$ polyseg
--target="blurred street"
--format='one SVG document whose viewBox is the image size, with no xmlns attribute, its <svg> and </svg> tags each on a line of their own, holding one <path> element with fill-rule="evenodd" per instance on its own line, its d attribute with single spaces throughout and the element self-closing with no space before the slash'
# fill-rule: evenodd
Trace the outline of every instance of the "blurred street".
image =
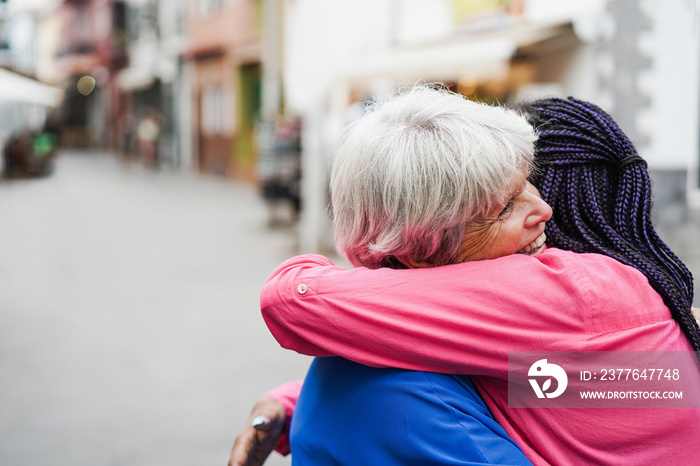
<svg viewBox="0 0 700 466">
<path fill-rule="evenodd" d="M 140 166 L 124 168 L 115 157 L 100 153 L 63 151 L 58 158 L 55 174 L 45 179 L 0 181 L 0 462 L 4 465 L 225 465 L 234 439 L 258 396 L 282 381 L 303 377 L 310 359 L 280 349 L 268 332 L 258 310 L 258 294 L 264 280 L 277 264 L 295 253 L 295 235 L 286 230 L 269 231 L 265 206 L 253 187 L 179 172 L 151 171 Z M 270 465 L 290 464 L 275 453 Z"/>
<path fill-rule="evenodd" d="M 310 359 L 280 349 L 268 332 L 258 312 L 258 294 L 263 281 L 280 262 L 295 253 L 295 235 L 287 230 L 268 230 L 266 207 L 254 188 L 222 179 L 166 170 L 154 171 L 137 165 L 127 168 L 108 153 L 63 151 L 58 158 L 55 174 L 47 178 L 0 182 L 0 464 L 13 465 L 177 466 L 226 464 L 234 438 L 258 395 L 284 381 L 303 377 Z M 670 243 L 698 274 L 697 222 L 689 217 L 682 228 L 666 231 Z M 289 460 L 274 454 L 267 465 L 289 465 Z"/>
</svg>

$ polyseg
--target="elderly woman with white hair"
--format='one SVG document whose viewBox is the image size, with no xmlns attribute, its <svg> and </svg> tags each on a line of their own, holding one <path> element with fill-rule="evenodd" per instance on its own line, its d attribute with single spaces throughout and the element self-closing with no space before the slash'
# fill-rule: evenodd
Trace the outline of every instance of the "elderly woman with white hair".
<svg viewBox="0 0 700 466">
<path fill-rule="evenodd" d="M 695 456 L 693 437 L 700 428 L 700 409 L 514 409 L 508 405 L 508 353 L 515 351 L 691 351 L 700 347 L 697 324 L 689 317 L 693 277 L 654 232 L 649 219 L 649 181 L 642 161 L 614 122 L 597 107 L 577 101 L 554 100 L 526 109 L 553 129 L 540 132 L 538 152 L 543 161 L 541 191 L 554 206 L 553 244 L 572 251 L 546 246 L 544 230 L 553 212 L 528 179 L 533 167 L 535 134 L 532 126 L 516 112 L 474 103 L 447 92 L 420 87 L 386 102 L 347 129 L 333 165 L 331 188 L 336 247 L 357 269 L 345 270 L 314 254 L 285 261 L 270 277 L 262 290 L 261 307 L 268 327 L 282 346 L 304 354 L 347 358 L 315 358 L 297 401 L 298 387 L 286 386 L 269 394 L 282 404 L 264 398 L 254 410 L 258 430 L 245 429 L 234 446 L 231 465 L 263 458 L 276 441 L 284 418 L 292 420 L 290 431 L 293 460 L 303 464 L 654 464 L 662 461 L 690 464 Z M 692 387 L 700 388 L 700 373 L 687 373 Z"/>
<path fill-rule="evenodd" d="M 515 112 L 472 102 L 458 96 L 419 87 L 388 102 L 378 104 L 378 108 L 353 124 L 345 132 L 333 162 L 331 190 L 336 248 L 356 266 L 372 268 L 430 267 L 515 253 L 543 242 L 544 223 L 552 215 L 549 207 L 528 189 L 527 179 L 533 164 L 535 135 L 531 126 Z M 526 200 L 532 209 L 525 218 L 510 214 L 510 202 L 516 193 Z M 488 231 L 489 238 L 479 237 L 491 224 L 498 227 Z M 494 242 L 496 230 L 509 236 Z"/>
</svg>

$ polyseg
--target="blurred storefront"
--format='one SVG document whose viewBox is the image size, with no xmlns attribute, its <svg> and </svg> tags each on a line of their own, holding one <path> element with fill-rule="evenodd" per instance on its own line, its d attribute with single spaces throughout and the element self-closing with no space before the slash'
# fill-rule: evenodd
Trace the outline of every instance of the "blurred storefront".
<svg viewBox="0 0 700 466">
<path fill-rule="evenodd" d="M 107 0 L 64 0 L 60 6 L 61 24 L 60 43 L 55 60 L 57 69 L 62 76 L 62 80 L 66 93 L 62 108 L 63 127 L 61 133 L 61 143 L 71 146 L 81 146 L 102 145 L 109 147 L 114 144 L 115 136 L 111 129 L 111 122 L 120 120 L 122 110 L 118 101 L 118 92 L 115 81 L 116 73 L 127 64 L 127 53 L 125 37 L 125 1 Z"/>
<path fill-rule="evenodd" d="M 10 178 L 48 175 L 53 169 L 53 159 L 56 141 L 55 111 L 63 96 L 63 91 L 30 78 L 0 68 L 0 153 L 0 175 Z"/>
<path fill-rule="evenodd" d="M 46 62 L 41 60 L 42 54 L 55 52 L 57 33 L 55 7 L 40 13 L 34 10 L 21 10 L 13 14 L 8 14 L 7 4 L 0 4 L 0 120 L 0 137 L 18 129 L 37 129 L 44 125 L 49 112 L 61 104 L 63 93 L 59 87 L 61 77 L 49 72 Z"/>
<path fill-rule="evenodd" d="M 580 98 L 593 98 L 601 92 L 596 79 L 596 46 L 587 42 L 587 38 L 580 32 L 579 17 L 553 15 L 536 18 L 526 15 L 525 0 L 451 0 L 454 25 L 451 33 L 425 43 L 413 43 L 409 40 L 379 50 L 354 57 L 332 82 L 332 92 L 345 92 L 345 97 L 333 96 L 329 99 L 334 102 L 345 102 L 345 108 L 357 100 L 378 92 L 390 92 L 397 85 L 416 82 L 440 82 L 474 100 L 505 104 L 546 95 L 576 95 Z M 595 8 L 584 13 L 586 17 L 596 13 Z"/>
<path fill-rule="evenodd" d="M 333 146 L 343 126 L 361 114 L 362 101 L 372 96 L 395 91 L 397 87 L 417 82 L 440 82 L 474 100 L 503 104 L 550 95 L 573 95 L 594 101 L 600 93 L 597 69 L 598 45 L 586 35 L 588 22 L 602 11 L 603 2 L 592 2 L 577 8 L 533 8 L 533 2 L 522 0 L 448 0 L 431 3 L 432 10 L 425 4 L 386 1 L 372 4 L 377 21 L 369 26 L 368 37 L 343 37 L 348 31 L 339 19 L 328 19 L 341 31 L 325 39 L 338 45 L 333 49 L 323 49 L 329 56 L 319 56 L 318 61 L 331 64 L 323 77 L 314 81 L 315 90 L 300 78 L 303 71 L 290 64 L 287 70 L 287 91 L 293 106 L 296 101 L 304 120 L 305 131 L 302 167 L 305 176 L 302 188 L 304 206 L 300 231 L 302 250 L 331 249 L 330 222 L 326 213 L 327 173 Z M 293 30 L 318 27 L 304 21 L 313 21 L 315 11 L 299 4 L 292 19 L 304 24 L 289 26 Z M 291 47 L 310 49 L 315 45 L 290 38 Z M 363 45 L 342 47 L 343 41 L 354 41 Z M 331 35 L 333 26 L 326 26 L 323 33 Z M 291 57 L 302 52 L 290 50 Z"/>
<path fill-rule="evenodd" d="M 250 0 L 243 0 L 238 2 L 202 1 L 193 3 L 190 18 L 190 47 L 184 57 L 192 79 L 192 92 L 194 116 L 194 152 L 197 165 L 202 172 L 219 174 L 239 180 L 250 181 L 255 180 L 256 156 L 254 128 L 260 113 L 262 72 L 261 67 L 261 2 Z"/>
<path fill-rule="evenodd" d="M 334 146 L 343 126 L 362 113 L 362 101 L 374 95 L 394 92 L 398 86 L 419 82 L 441 82 L 475 100 L 505 104 L 542 97 L 571 95 L 598 103 L 618 121 L 648 163 L 653 176 L 659 181 L 657 210 L 669 225 L 687 221 L 687 205 L 700 206 L 700 140 L 697 136 L 700 125 L 700 31 L 696 5 L 688 2 L 639 2 L 632 0 L 441 0 L 405 2 L 390 0 L 358 0 L 351 6 L 336 2 L 309 0 L 289 3 L 285 83 L 285 96 L 289 111 L 303 116 L 302 197 L 304 204 L 299 233 L 302 252 L 332 248 L 327 210 L 327 177 Z"/>
<path fill-rule="evenodd" d="M 181 115 L 180 111 L 182 96 L 188 92 L 180 64 L 180 56 L 186 46 L 186 0 L 128 0 L 126 7 L 126 40 L 128 44 L 129 64 L 119 72 L 117 79 L 121 112 L 120 119 L 116 121 L 117 148 L 127 156 L 139 152 L 138 137 L 138 126 L 149 120 L 157 125 L 157 163 L 175 166 L 182 165 L 189 166 L 189 151 L 181 144 L 186 135 L 187 124 L 181 126 Z"/>
</svg>

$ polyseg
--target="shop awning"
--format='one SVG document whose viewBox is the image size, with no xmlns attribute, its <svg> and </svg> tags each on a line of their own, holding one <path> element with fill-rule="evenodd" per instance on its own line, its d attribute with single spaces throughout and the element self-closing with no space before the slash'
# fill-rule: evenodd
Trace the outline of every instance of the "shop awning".
<svg viewBox="0 0 700 466">
<path fill-rule="evenodd" d="M 155 81 L 155 76 L 150 67 L 144 66 L 134 66 L 121 70 L 117 77 L 117 82 L 119 87 L 122 91 L 133 92 L 149 88 Z"/>
<path fill-rule="evenodd" d="M 460 75 L 467 74 L 475 79 L 486 79 L 506 71 L 509 63 L 519 48 L 529 46 L 548 39 L 572 32 L 571 22 L 559 22 L 554 24 L 525 25 L 494 31 L 455 37 L 449 40 L 420 47 L 392 48 L 372 54 L 366 54 L 347 64 L 340 78 L 352 82 L 377 79 L 402 80 L 408 81 L 421 79 L 434 80 L 448 80 Z"/>
<path fill-rule="evenodd" d="M 64 95 L 62 90 L 16 73 L 0 68 L 0 102 L 13 102 L 35 104 L 48 107 L 57 107 Z"/>
</svg>

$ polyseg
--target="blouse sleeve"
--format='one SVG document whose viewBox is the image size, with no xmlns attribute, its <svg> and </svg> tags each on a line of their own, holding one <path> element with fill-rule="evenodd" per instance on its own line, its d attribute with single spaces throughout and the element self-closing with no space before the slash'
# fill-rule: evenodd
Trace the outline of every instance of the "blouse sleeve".
<svg viewBox="0 0 700 466">
<path fill-rule="evenodd" d="M 302 387 L 303 382 L 299 380 L 285 383 L 269 391 L 264 395 L 270 397 L 281 403 L 285 409 L 286 419 L 282 436 L 275 449 L 279 454 L 286 455 L 290 453 L 289 432 L 289 428 L 295 405 Z"/>
<path fill-rule="evenodd" d="M 589 330 L 591 300 L 587 282 L 572 266 L 566 254 L 555 254 L 548 251 L 537 257 L 514 255 L 496 259 L 431 268 L 406 270 L 357 268 L 350 270 L 338 267 L 324 256 L 308 255 L 292 258 L 277 268 L 264 285 L 261 296 L 261 311 L 270 331 L 283 347 L 311 356 L 338 355 L 365 365 L 464 374 L 506 377 L 508 351 L 570 351 L 583 342 Z"/>
</svg>

